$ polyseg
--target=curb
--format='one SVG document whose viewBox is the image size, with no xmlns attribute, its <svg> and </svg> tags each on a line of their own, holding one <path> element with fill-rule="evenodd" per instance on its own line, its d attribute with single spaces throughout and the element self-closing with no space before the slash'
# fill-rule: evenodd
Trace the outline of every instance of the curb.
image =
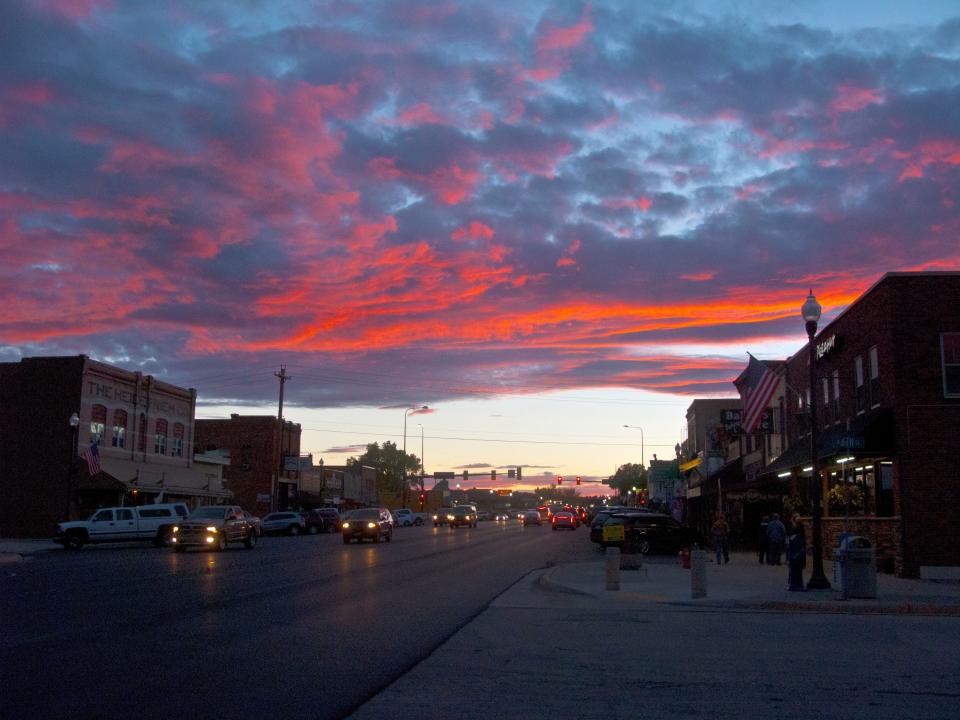
<svg viewBox="0 0 960 720">
<path fill-rule="evenodd" d="M 573 588 L 555 581 L 550 577 L 557 568 L 551 568 L 539 576 L 535 582 L 536 586 L 547 591 L 556 593 L 581 596 L 582 597 L 597 597 L 593 593 Z"/>
<path fill-rule="evenodd" d="M 24 557 L 17 553 L 0 553 L 0 565 L 15 564 L 23 561 Z"/>
</svg>

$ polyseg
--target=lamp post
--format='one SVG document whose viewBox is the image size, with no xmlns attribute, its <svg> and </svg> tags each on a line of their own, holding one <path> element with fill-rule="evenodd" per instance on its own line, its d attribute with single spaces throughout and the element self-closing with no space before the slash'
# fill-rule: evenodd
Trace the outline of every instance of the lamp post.
<svg viewBox="0 0 960 720">
<path fill-rule="evenodd" d="M 641 466 L 645 468 L 644 445 L 644 436 L 642 427 L 627 425 L 626 424 L 622 426 L 625 428 L 636 429 L 640 431 L 641 437 Z"/>
<path fill-rule="evenodd" d="M 418 426 L 421 431 L 421 445 L 420 468 L 420 482 L 421 492 L 425 492 L 425 478 L 424 451 L 424 429 L 422 424 L 418 423 Z"/>
<path fill-rule="evenodd" d="M 410 407 L 405 409 L 404 418 L 403 453 L 402 482 L 403 482 L 402 495 L 403 507 L 406 507 L 407 503 L 407 498 L 408 488 L 406 468 L 406 449 L 407 427 L 407 417 L 411 411 L 426 410 L 429 406 L 423 405 L 419 407 Z"/>
<path fill-rule="evenodd" d="M 822 546 L 822 479 L 820 475 L 817 435 L 816 347 L 814 342 L 818 324 L 821 314 L 821 307 L 811 290 L 801 309 L 809 342 L 809 373 L 810 393 L 809 398 L 812 484 L 813 488 L 813 504 L 812 551 L 813 557 L 811 577 L 807 584 L 807 589 L 830 589 L 831 585 L 824 572 Z"/>
<path fill-rule="evenodd" d="M 74 412 L 70 417 L 68 422 L 71 429 L 71 435 L 69 459 L 68 465 L 67 486 L 66 520 L 71 520 L 74 514 L 73 511 L 74 502 L 73 491 L 73 477 L 80 419 L 78 413 Z"/>
</svg>

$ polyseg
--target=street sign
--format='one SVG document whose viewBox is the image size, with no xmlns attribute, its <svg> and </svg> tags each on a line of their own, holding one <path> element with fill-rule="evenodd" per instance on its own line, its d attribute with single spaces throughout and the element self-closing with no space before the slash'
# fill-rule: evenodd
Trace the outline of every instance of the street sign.
<svg viewBox="0 0 960 720">
<path fill-rule="evenodd" d="M 436 480 L 449 479 L 454 479 L 456 473 L 452 471 L 435 471 L 433 474 L 433 478 Z"/>
</svg>

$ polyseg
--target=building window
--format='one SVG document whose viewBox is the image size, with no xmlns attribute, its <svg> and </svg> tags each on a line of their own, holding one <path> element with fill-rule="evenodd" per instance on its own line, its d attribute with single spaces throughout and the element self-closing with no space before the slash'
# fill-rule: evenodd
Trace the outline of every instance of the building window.
<svg viewBox="0 0 960 720">
<path fill-rule="evenodd" d="M 858 415 L 866 410 L 866 388 L 864 382 L 864 369 L 862 356 L 856 356 L 854 360 L 855 395 L 856 399 L 856 411 Z"/>
<path fill-rule="evenodd" d="M 166 454 L 166 449 L 168 428 L 168 424 L 166 420 L 157 420 L 155 426 L 156 430 L 155 437 L 155 445 L 154 450 L 155 454 L 162 455 Z"/>
<path fill-rule="evenodd" d="M 92 406 L 90 429 L 90 438 L 91 442 L 96 441 L 100 441 L 103 437 L 105 431 L 105 427 L 107 411 L 106 407 L 102 405 L 97 404 Z"/>
<path fill-rule="evenodd" d="M 868 359 L 869 357 L 869 373 L 870 371 L 869 395 L 871 407 L 878 407 L 880 404 L 880 384 L 879 377 L 878 354 L 877 346 L 874 346 L 869 349 Z"/>
<path fill-rule="evenodd" d="M 839 370 L 834 370 L 832 374 L 833 396 L 833 407 L 834 423 L 839 424 L 841 419 L 840 415 L 841 411 L 840 406 L 840 387 Z"/>
<path fill-rule="evenodd" d="M 830 388 L 829 379 L 825 378 L 821 379 L 822 393 L 822 406 L 823 410 L 822 425 L 825 427 L 831 424 L 832 418 L 832 406 L 830 402 Z"/>
<path fill-rule="evenodd" d="M 118 448 L 125 448 L 125 436 L 127 421 L 127 415 L 126 411 L 120 410 L 115 410 L 113 420 L 112 446 Z"/>
<path fill-rule="evenodd" d="M 960 397 L 960 332 L 941 333 L 942 366 L 945 397 Z"/>
<path fill-rule="evenodd" d="M 184 426 L 182 423 L 175 423 L 173 427 L 173 433 L 171 441 L 171 456 L 176 457 L 182 457 L 183 453 L 183 448 Z"/>
</svg>

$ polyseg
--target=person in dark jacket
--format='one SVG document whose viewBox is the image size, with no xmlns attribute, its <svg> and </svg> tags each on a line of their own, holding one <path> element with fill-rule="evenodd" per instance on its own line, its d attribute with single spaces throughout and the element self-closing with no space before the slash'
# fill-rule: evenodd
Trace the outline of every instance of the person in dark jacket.
<svg viewBox="0 0 960 720">
<path fill-rule="evenodd" d="M 769 522 L 769 515 L 765 514 L 761 520 L 758 532 L 758 560 L 761 565 L 767 562 L 768 544 L 767 529 Z"/>
<path fill-rule="evenodd" d="M 798 521 L 792 526 L 787 545 L 788 579 L 788 591 L 804 591 L 803 571 L 806 564 L 806 553 L 805 532 L 804 525 Z"/>
<path fill-rule="evenodd" d="M 775 565 L 780 565 L 786 539 L 787 535 L 786 528 L 780 519 L 779 514 L 774 513 L 769 521 L 767 529 L 768 545 L 768 564 Z"/>
</svg>

